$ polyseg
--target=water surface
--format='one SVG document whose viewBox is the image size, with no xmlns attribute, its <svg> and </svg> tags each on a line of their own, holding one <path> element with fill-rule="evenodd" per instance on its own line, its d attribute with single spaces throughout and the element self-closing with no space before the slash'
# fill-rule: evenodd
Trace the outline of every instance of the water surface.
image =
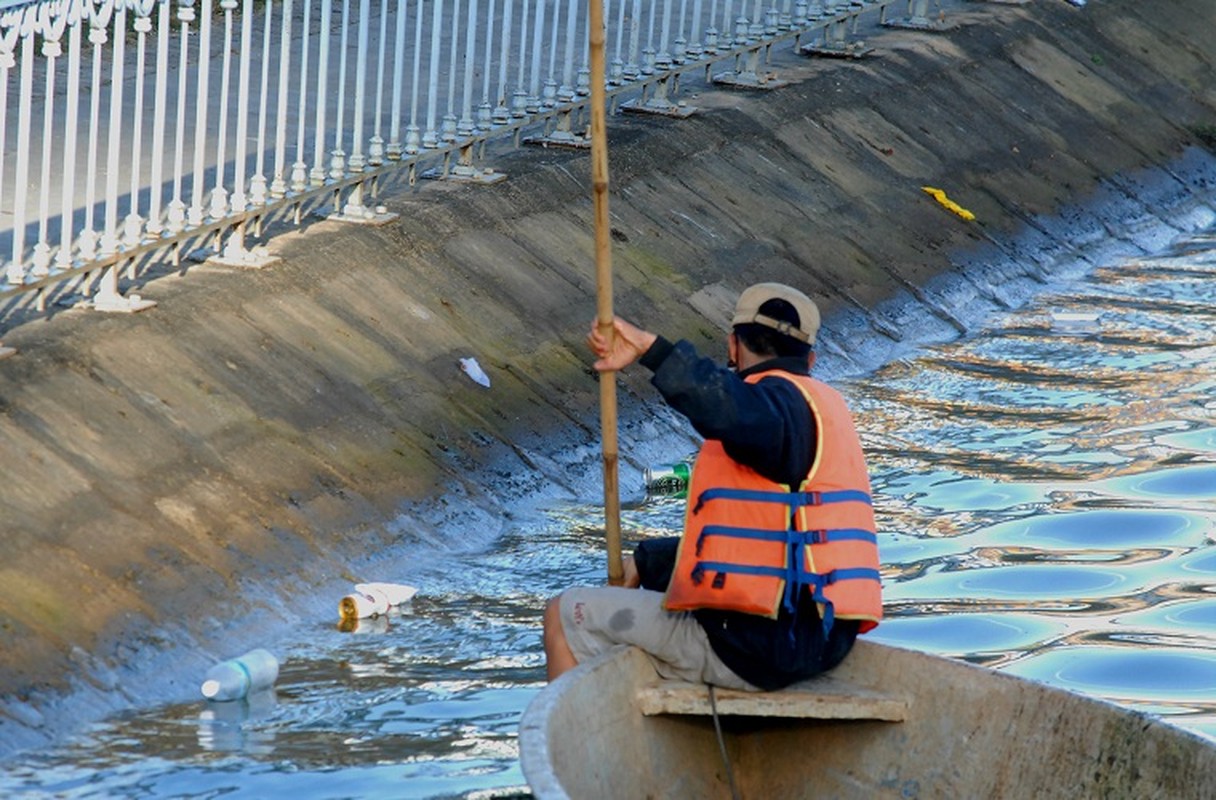
<svg viewBox="0 0 1216 800">
<path fill-rule="evenodd" d="M 1202 235 L 1154 257 L 1106 264 L 988 322 L 985 330 L 838 384 L 853 405 L 870 459 L 879 521 L 888 618 L 873 635 L 882 641 L 960 658 L 1147 711 L 1216 739 L 1216 241 Z M 545 599 L 571 583 L 602 583 L 605 561 L 597 497 L 520 516 L 489 552 L 414 552 L 409 570 L 382 579 L 406 580 L 423 590 L 403 613 L 344 632 L 324 618 L 274 648 L 285 662 L 275 694 L 236 704 L 187 703 L 141 708 L 105 721 L 49 750 L 22 755 L 0 767 L 0 796 L 184 798 L 507 797 L 523 792 L 516 747 L 517 720 L 543 682 L 539 615 Z M 680 526 L 679 500 L 636 498 L 622 514 L 627 540 L 669 534 Z"/>
</svg>

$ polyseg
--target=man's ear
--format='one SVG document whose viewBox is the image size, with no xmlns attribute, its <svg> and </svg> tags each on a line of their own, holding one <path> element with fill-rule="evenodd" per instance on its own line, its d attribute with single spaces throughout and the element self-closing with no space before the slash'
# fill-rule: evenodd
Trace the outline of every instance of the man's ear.
<svg viewBox="0 0 1216 800">
<path fill-rule="evenodd" d="M 739 347 L 738 339 L 733 331 L 728 334 L 727 342 L 728 344 L 728 364 L 732 366 L 737 365 L 739 353 L 738 351 Z"/>
<path fill-rule="evenodd" d="M 808 371 L 813 367 L 816 361 L 817 355 L 816 351 L 812 349 L 808 355 Z"/>
</svg>

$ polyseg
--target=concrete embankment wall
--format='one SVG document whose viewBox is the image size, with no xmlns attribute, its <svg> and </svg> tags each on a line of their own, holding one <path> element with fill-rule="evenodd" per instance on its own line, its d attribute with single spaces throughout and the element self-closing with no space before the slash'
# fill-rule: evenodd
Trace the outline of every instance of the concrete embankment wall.
<svg viewBox="0 0 1216 800">
<path fill-rule="evenodd" d="M 375 556 L 410 540 L 477 541 L 516 500 L 552 483 L 579 491 L 598 481 L 598 390 L 581 340 L 595 308 L 589 158 L 585 152 L 533 149 L 490 153 L 490 163 L 511 177 L 493 188 L 433 183 L 382 198 L 399 220 L 375 229 L 320 221 L 269 242 L 284 261 L 260 273 L 205 266 L 149 282 L 140 292 L 160 305 L 134 317 L 62 313 L 3 334 L 21 352 L 0 364 L 0 750 L 36 743 L 68 717 L 78 721 L 128 704 L 136 694 L 189 697 L 202 667 L 240 642 L 313 613 L 333 614 L 336 595 Z M 825 359 L 847 362 L 869 342 L 898 343 L 904 323 L 883 304 L 909 296 L 954 328 L 991 285 L 1050 269 L 1052 257 L 1105 230 L 1100 208 L 1112 204 L 1135 216 L 1137 193 L 1181 214 L 1216 191 L 1212 142 L 1216 118 L 1216 5 L 1207 0 L 1101 0 L 1083 8 L 1044 0 L 1026 5 L 967 3 L 950 8 L 957 29 L 941 35 L 887 30 L 872 39 L 874 57 L 852 62 L 783 58 L 774 66 L 792 85 L 770 93 L 731 93 L 685 80 L 683 98 L 700 110 L 687 120 L 630 116 L 610 120 L 611 193 L 617 310 L 669 336 L 718 347 L 724 310 L 736 292 L 757 279 L 781 280 L 806 288 L 826 312 Z M 649 434 L 637 397 L 650 398 L 641 370 L 622 376 L 623 451 Z M 967 293 L 932 294 L 934 278 L 955 270 L 988 272 Z M 458 359 L 475 356 L 493 382 L 485 391 L 459 371 Z M 921 191 L 936 186 L 977 216 L 966 222 Z"/>
</svg>

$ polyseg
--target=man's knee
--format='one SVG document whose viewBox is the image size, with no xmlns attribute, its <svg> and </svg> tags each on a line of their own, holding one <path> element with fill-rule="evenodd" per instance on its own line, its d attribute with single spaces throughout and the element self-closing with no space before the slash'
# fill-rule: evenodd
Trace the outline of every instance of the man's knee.
<svg viewBox="0 0 1216 800">
<path fill-rule="evenodd" d="M 562 626 L 560 609 L 561 595 L 549 600 L 546 605 L 543 618 L 543 643 L 546 656 L 546 668 L 548 680 L 553 680 L 557 677 L 577 664 L 577 660 L 569 646 Z"/>
<path fill-rule="evenodd" d="M 546 640 L 556 637 L 563 637 L 560 615 L 560 607 L 561 595 L 557 595 L 549 599 L 546 604 L 543 616 L 543 629 Z"/>
</svg>

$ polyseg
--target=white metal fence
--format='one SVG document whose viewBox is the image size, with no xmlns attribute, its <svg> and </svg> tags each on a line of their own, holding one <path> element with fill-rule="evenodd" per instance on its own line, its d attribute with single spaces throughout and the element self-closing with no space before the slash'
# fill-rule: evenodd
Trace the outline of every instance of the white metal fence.
<svg viewBox="0 0 1216 800">
<path fill-rule="evenodd" d="M 587 0 L 57 0 L 0 4 L 0 322 L 45 311 L 50 303 L 84 303 L 101 310 L 134 311 L 149 304 L 131 291 L 149 267 L 203 253 L 232 264 L 265 264 L 264 248 L 250 247 L 267 222 L 327 208 L 345 220 L 377 221 L 386 215 L 373 204 L 379 181 L 394 174 L 413 180 L 428 161 L 443 176 L 477 180 L 492 177 L 474 165 L 480 147 L 491 137 L 515 136 L 531 126 L 544 141 L 581 147 L 585 140 L 576 129 L 589 95 Z M 927 24 L 928 1 L 688 0 L 604 0 L 610 98 L 660 113 L 676 113 L 672 98 L 680 74 L 722 63 L 728 82 L 763 86 L 759 60 L 773 43 L 845 49 L 861 15 L 906 10 L 909 24 Z"/>
</svg>

